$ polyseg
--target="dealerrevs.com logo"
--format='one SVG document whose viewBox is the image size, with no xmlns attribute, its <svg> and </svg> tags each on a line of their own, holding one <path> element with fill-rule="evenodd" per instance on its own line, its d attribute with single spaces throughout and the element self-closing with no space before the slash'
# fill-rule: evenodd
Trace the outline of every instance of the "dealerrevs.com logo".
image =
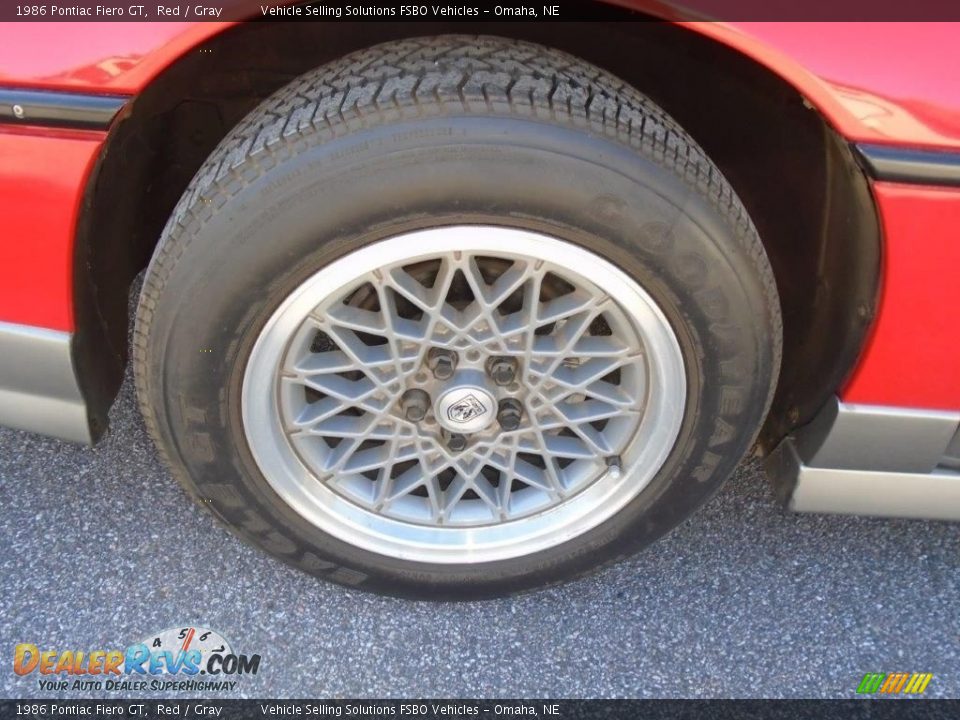
<svg viewBox="0 0 960 720">
<path fill-rule="evenodd" d="M 22 643 L 15 646 L 13 670 L 19 676 L 36 675 L 40 689 L 47 691 L 81 690 L 114 691 L 231 691 L 237 687 L 239 676 L 256 675 L 260 668 L 261 655 L 236 654 L 229 642 L 218 632 L 197 625 L 164 630 L 122 650 L 80 650 L 40 649 L 36 644 Z"/>
</svg>

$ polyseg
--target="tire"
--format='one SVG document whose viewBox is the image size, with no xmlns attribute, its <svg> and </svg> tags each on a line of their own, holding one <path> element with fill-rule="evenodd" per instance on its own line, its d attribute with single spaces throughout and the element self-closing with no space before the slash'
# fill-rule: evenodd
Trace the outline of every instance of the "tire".
<svg viewBox="0 0 960 720">
<path fill-rule="evenodd" d="M 695 142 L 649 99 L 602 70 L 553 49 L 497 38 L 447 36 L 394 42 L 359 52 L 307 74 L 272 96 L 230 133 L 198 172 L 171 216 L 148 269 L 137 313 L 133 352 L 138 395 L 149 432 L 183 487 L 240 537 L 300 569 L 336 582 L 378 592 L 435 599 L 500 595 L 576 577 L 633 553 L 669 531 L 715 493 L 754 440 L 773 396 L 781 355 L 781 318 L 773 274 L 753 225 L 733 190 Z M 454 386 L 433 376 L 425 347 L 445 329 L 442 317 L 430 329 L 393 286 L 336 287 L 346 277 L 393 279 L 425 271 L 418 294 L 449 271 L 437 312 L 463 318 L 496 288 L 494 274 L 481 291 L 453 270 L 459 261 L 488 274 L 519 267 L 541 279 L 523 280 L 518 323 L 532 323 L 516 335 L 533 348 L 552 348 L 578 331 L 573 344 L 550 355 L 516 355 L 511 384 L 502 389 L 484 374 L 491 344 L 471 356 L 469 341 L 494 326 L 506 348 L 508 320 L 472 321 L 469 338 L 453 338 L 439 361 L 458 360 Z M 380 382 L 382 387 L 362 402 L 379 403 L 395 448 L 374 433 L 369 456 L 384 464 L 362 475 L 358 437 L 346 436 L 352 456 L 302 429 L 328 427 L 311 402 L 343 403 L 333 385 Z M 425 471 L 430 457 L 454 458 L 454 421 L 479 416 L 485 424 L 449 471 Z M 343 343 L 367 336 L 332 325 L 344 312 L 367 323 L 380 316 L 390 327 L 371 349 Z M 411 395 L 398 395 L 397 377 L 432 388 L 427 407 L 433 430 L 407 420 Z M 536 324 L 563 305 L 564 292 L 606 310 L 576 329 L 573 315 L 549 325 Z M 514 470 L 477 471 L 469 486 L 460 481 L 485 450 L 510 441 Z M 484 413 L 515 391 L 523 423 L 515 438 Z M 631 359 L 601 380 L 582 380 L 606 350 Z M 326 363 L 334 354 L 353 368 L 340 375 L 298 375 L 303 363 Z M 573 426 L 573 415 L 601 409 L 608 390 L 624 411 Z M 335 418 L 341 427 L 375 426 L 373 411 L 367 405 Z M 423 483 L 411 491 L 397 459 L 418 452 L 405 432 L 425 443 L 408 470 Z M 437 251 L 437 258 L 391 270 L 406 248 L 412 256 Z M 548 372 L 546 359 L 590 347 L 598 354 L 564 358 Z M 593 449 L 572 461 L 549 453 L 568 447 Z M 396 328 L 415 326 L 427 338 L 418 345 Z M 538 437 L 542 455 L 518 454 Z M 323 311 L 302 309 L 328 292 Z M 401 357 L 417 366 L 405 376 Z M 490 450 L 491 464 L 507 456 Z"/>
</svg>

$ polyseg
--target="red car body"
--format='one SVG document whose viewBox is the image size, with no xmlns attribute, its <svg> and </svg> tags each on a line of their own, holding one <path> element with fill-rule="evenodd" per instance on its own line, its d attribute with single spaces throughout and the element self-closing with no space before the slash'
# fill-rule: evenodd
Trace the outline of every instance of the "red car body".
<svg viewBox="0 0 960 720">
<path fill-rule="evenodd" d="M 720 43 L 772 72 L 798 91 L 838 135 L 854 145 L 912 153 L 920 175 L 902 181 L 895 169 L 873 176 L 870 186 L 882 232 L 882 270 L 876 315 L 854 370 L 835 391 L 843 404 L 942 412 L 951 418 L 960 410 L 960 331 L 960 284 L 952 279 L 960 265 L 960 173 L 956 171 L 960 150 L 960 46 L 957 27 L 947 23 L 725 23 L 680 21 L 686 30 Z M 110 129 L 50 128 L 0 116 L 0 201 L 5 226 L 0 243 L 0 322 L 72 333 L 77 327 L 74 246 L 78 225 L 83 222 L 86 185 L 104 149 Z M 118 106 L 137 98 L 167 67 L 208 40 L 230 30 L 232 23 L 26 23 L 0 29 L 0 89 L 42 90 L 119 97 Z M 680 14 L 661 4 L 639 1 L 622 4 L 676 21 Z M 940 174 L 925 181 L 922 171 L 928 160 L 940 168 Z"/>
<path fill-rule="evenodd" d="M 719 40 L 771 68 L 798 88 L 848 140 L 910 147 L 960 149 L 960 98 L 954 81 L 960 72 L 960 46 L 955 42 L 957 28 L 949 24 L 867 23 L 854 28 L 844 23 L 690 23 L 691 29 Z M 850 402 L 938 409 L 960 409 L 960 373 L 953 371 L 960 348 L 956 308 L 960 307 L 960 283 L 929 283 L 930 268 L 960 267 L 960 245 L 954 233 L 960 222 L 960 190 L 876 182 L 874 189 L 884 228 L 886 257 L 880 312 L 865 354 L 840 396 Z M 107 133 L 24 127 L 0 127 L 0 190 L 9 237 L 31 239 L 31 243 L 0 243 L 0 321 L 73 331 L 72 276 L 73 240 L 86 181 Z M 116 23 L 40 23 L 21 25 L 0 48 L 0 85 L 135 96 L 172 61 L 203 41 L 229 27 L 230 23 L 124 23 L 121 33 Z M 40 46 L 53 52 L 31 51 Z"/>
</svg>

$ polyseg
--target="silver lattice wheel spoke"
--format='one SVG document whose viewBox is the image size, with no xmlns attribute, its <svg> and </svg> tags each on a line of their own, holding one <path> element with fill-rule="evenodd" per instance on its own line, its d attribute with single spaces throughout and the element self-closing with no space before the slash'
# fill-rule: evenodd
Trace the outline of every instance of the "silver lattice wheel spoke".
<svg viewBox="0 0 960 720">
<path fill-rule="evenodd" d="M 250 358 L 244 384 L 244 420 L 248 441 L 269 482 L 307 518 L 342 538 L 382 553 L 441 562 L 475 561 L 523 554 L 587 530 L 641 491 L 665 459 L 678 432 L 685 393 L 682 360 L 675 337 L 659 309 L 633 280 L 599 257 L 561 240 L 508 228 L 455 227 L 398 236 L 356 252 L 322 270 L 293 293 L 267 323 Z M 498 404 L 520 415 L 513 425 L 496 414 Z M 499 378 L 490 363 L 509 368 Z M 419 402 L 417 411 L 403 410 L 409 402 Z"/>
</svg>

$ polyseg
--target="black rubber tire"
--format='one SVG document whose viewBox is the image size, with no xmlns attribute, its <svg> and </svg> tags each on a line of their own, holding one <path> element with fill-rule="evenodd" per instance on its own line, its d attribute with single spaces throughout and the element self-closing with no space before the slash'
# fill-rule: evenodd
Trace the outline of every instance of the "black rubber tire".
<svg viewBox="0 0 960 720">
<path fill-rule="evenodd" d="M 241 537 L 298 568 L 337 582 L 381 592 L 433 598 L 494 596 L 575 577 L 640 549 L 675 526 L 716 491 L 752 443 L 769 407 L 779 370 L 782 322 L 773 275 L 756 231 L 733 190 L 693 140 L 650 100 L 605 72 L 566 54 L 535 45 L 496 38 L 448 36 L 395 42 L 356 53 L 309 73 L 268 99 L 229 134 L 200 170 L 171 216 L 148 269 L 138 310 L 133 350 L 138 394 L 149 431 L 183 487 Z M 264 322 L 294 287 L 333 259 L 374 240 L 417 228 L 463 222 L 502 224 L 537 230 L 586 246 L 626 270 L 658 301 L 679 339 L 687 370 L 688 401 L 679 437 L 668 460 L 648 487 L 607 523 L 553 548 L 521 558 L 479 565 L 429 565 L 395 560 L 349 546 L 305 521 L 273 492 L 250 455 L 240 422 L 239 391 L 247 356 Z"/>
</svg>

